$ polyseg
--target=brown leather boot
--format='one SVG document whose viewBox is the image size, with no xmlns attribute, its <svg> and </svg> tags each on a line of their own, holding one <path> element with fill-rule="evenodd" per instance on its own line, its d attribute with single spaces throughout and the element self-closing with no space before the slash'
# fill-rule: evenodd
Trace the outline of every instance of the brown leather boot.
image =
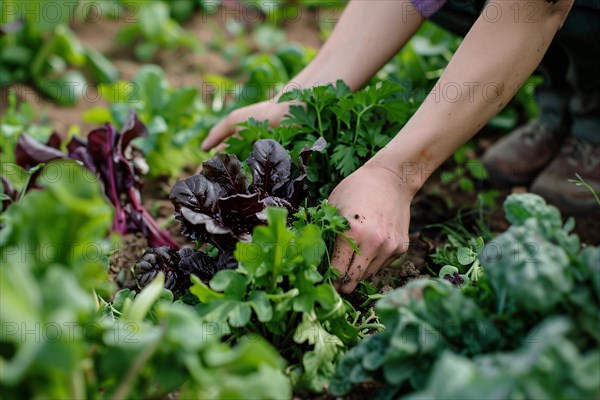
<svg viewBox="0 0 600 400">
<path fill-rule="evenodd" d="M 600 206 L 593 194 L 588 188 L 568 181 L 570 179 L 576 179 L 576 173 L 600 195 L 600 145 L 595 145 L 587 141 L 571 137 L 566 142 L 558 155 L 536 179 L 531 188 L 531 192 L 539 194 L 552 204 L 556 206 L 564 212 L 573 215 L 586 214 L 600 212 Z"/>
<path fill-rule="evenodd" d="M 542 125 L 538 120 L 533 120 L 505 137 L 489 148 L 481 159 L 488 172 L 490 181 L 504 187 L 529 184 L 535 177 L 554 157 L 560 149 L 562 143 L 567 134 L 566 130 L 551 130 Z"/>
</svg>

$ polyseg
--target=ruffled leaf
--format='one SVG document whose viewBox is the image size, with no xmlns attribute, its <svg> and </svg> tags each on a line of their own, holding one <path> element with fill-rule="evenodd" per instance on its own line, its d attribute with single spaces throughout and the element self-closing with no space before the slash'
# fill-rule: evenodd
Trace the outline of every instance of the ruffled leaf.
<svg viewBox="0 0 600 400">
<path fill-rule="evenodd" d="M 243 169 L 242 165 L 235 155 L 231 155 L 223 153 L 216 154 L 216 156 L 202 164 L 202 175 L 221 186 L 228 194 L 244 194 L 248 193 L 248 181 L 247 176 Z"/>
<path fill-rule="evenodd" d="M 255 142 L 251 153 L 246 162 L 250 169 L 253 177 L 253 186 L 260 189 L 263 193 L 273 193 L 284 185 L 289 178 L 291 166 L 291 159 L 283 147 L 273 140 L 269 139 L 263 139 Z"/>
</svg>

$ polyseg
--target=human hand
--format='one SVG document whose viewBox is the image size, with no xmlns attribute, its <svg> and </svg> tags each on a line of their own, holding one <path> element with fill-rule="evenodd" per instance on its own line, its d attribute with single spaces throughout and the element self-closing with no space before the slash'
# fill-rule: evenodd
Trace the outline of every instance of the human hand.
<svg viewBox="0 0 600 400">
<path fill-rule="evenodd" d="M 351 228 L 347 235 L 354 239 L 361 253 L 356 254 L 350 244 L 342 237 L 337 237 L 332 257 L 332 264 L 340 273 L 340 277 L 335 284 L 337 289 L 344 293 L 352 293 L 360 280 L 372 276 L 380 269 L 389 264 L 408 249 L 408 231 L 410 216 L 410 204 L 414 194 L 404 186 L 398 175 L 389 169 L 367 163 L 341 182 L 332 192 L 329 199 L 349 221 Z"/>
<path fill-rule="evenodd" d="M 237 109 L 232 112 L 211 129 L 208 135 L 202 144 L 202 150 L 207 151 L 220 144 L 226 139 L 236 133 L 238 128 L 236 124 L 246 121 L 250 118 L 254 118 L 260 121 L 269 120 L 269 124 L 272 126 L 279 124 L 289 109 L 289 103 L 277 103 L 272 100 L 268 100 L 258 103 Z"/>
</svg>

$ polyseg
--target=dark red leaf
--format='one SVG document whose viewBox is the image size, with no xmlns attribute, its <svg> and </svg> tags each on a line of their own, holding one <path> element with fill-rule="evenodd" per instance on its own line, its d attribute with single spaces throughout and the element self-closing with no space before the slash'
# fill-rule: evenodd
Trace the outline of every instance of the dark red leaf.
<svg viewBox="0 0 600 400">
<path fill-rule="evenodd" d="M 220 197 L 226 195 L 226 191 L 217 184 L 211 181 L 202 175 L 196 175 L 178 182 L 171 188 L 169 196 L 174 205 L 176 210 L 183 206 L 196 211 L 208 214 L 213 214 L 217 209 L 217 202 Z"/>
<path fill-rule="evenodd" d="M 223 153 L 219 153 L 209 160 L 202 164 L 202 170 L 201 174 L 219 185 L 229 194 L 244 194 L 248 193 L 248 178 L 241 163 L 236 156 Z"/>
<path fill-rule="evenodd" d="M 59 150 L 62 143 L 62 140 L 59 134 L 55 131 L 53 131 L 46 143 L 47 146 L 52 147 Z"/>
<path fill-rule="evenodd" d="M 29 169 L 41 163 L 45 163 L 57 159 L 63 159 L 67 158 L 67 155 L 60 151 L 52 147 L 40 143 L 24 133 L 19 136 L 15 151 L 16 159 L 16 163 L 20 166 L 26 169 Z"/>
<path fill-rule="evenodd" d="M 260 189 L 264 193 L 272 193 L 277 190 L 285 184 L 289 178 L 291 165 L 291 160 L 289 156 L 281 145 L 272 139 L 264 139 L 254 142 L 253 149 L 246 162 L 249 167 L 253 177 L 253 186 Z"/>
<path fill-rule="evenodd" d="M 61 158 L 66 158 L 78 161 L 98 177 L 105 194 L 115 208 L 115 213 L 112 230 L 121 233 L 140 232 L 147 238 L 150 245 L 157 246 L 167 245 L 175 248 L 179 248 L 167 232 L 159 228 L 156 222 L 148 212 L 141 204 L 140 194 L 139 190 L 142 184 L 133 162 L 134 153 L 130 147 L 131 139 L 148 134 L 146 129 L 133 112 L 130 113 L 121 133 L 117 133 L 114 127 L 108 124 L 89 133 L 87 141 L 77 137 L 73 137 L 67 146 L 68 155 L 57 150 L 60 146 L 60 138 L 57 134 L 53 134 L 46 145 L 41 144 L 24 134 L 19 137 L 16 152 L 18 164 L 26 168 L 30 168 L 40 163 L 44 163 Z M 36 182 L 34 174 L 30 182 Z"/>
<path fill-rule="evenodd" d="M 233 232 L 242 232 L 245 234 L 249 234 L 254 226 L 261 222 L 256 219 L 256 214 L 262 211 L 266 206 L 261 202 L 259 193 L 253 194 L 243 194 L 235 195 L 219 199 L 218 204 L 222 223 L 227 226 L 238 226 Z"/>
<path fill-rule="evenodd" d="M 136 138 L 144 136 L 148 136 L 148 132 L 145 126 L 138 118 L 136 113 L 132 109 L 129 113 L 127 118 L 120 133 L 117 146 L 120 152 L 124 153 L 132 140 Z"/>
</svg>

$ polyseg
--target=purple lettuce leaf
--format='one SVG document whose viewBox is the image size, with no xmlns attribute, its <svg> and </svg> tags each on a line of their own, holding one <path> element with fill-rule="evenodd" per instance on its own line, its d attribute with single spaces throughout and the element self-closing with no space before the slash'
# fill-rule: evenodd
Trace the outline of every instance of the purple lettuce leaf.
<svg viewBox="0 0 600 400">
<path fill-rule="evenodd" d="M 169 197 L 175 208 L 175 218 L 181 222 L 181 234 L 192 240 L 200 240 L 208 242 L 212 234 L 222 234 L 229 233 L 230 229 L 222 227 L 218 219 L 212 217 L 218 213 L 218 207 L 217 203 L 219 198 L 226 195 L 225 190 L 202 175 L 196 175 L 178 182 L 171 188 Z"/>
<path fill-rule="evenodd" d="M 232 231 L 237 239 L 244 241 L 250 239 L 250 233 L 255 226 L 261 223 L 256 214 L 264 210 L 265 205 L 260 199 L 259 192 L 252 194 L 240 194 L 218 199 L 218 204 L 222 223 L 223 225 L 233 227 Z"/>
<path fill-rule="evenodd" d="M 307 194 L 305 183 L 306 177 L 306 163 L 312 151 L 321 151 L 327 145 L 324 139 L 318 139 L 312 147 L 303 149 L 299 157 L 298 166 L 294 166 L 295 174 L 291 174 L 292 166 L 291 159 L 281 145 L 270 139 L 255 141 L 253 151 L 246 161 L 253 177 L 253 183 L 248 187 L 248 177 L 244 170 L 243 166 L 235 156 L 221 153 L 204 163 L 199 174 L 178 182 L 172 188 L 169 196 L 175 208 L 175 218 L 180 221 L 182 234 L 190 239 L 212 244 L 223 251 L 232 251 L 236 242 L 250 240 L 253 228 L 266 222 L 265 208 L 270 206 L 283 207 L 289 210 L 291 216 Z"/>
<path fill-rule="evenodd" d="M 164 287 L 172 291 L 178 295 L 183 293 L 191 284 L 190 276 L 194 275 L 198 277 L 207 284 L 220 269 L 232 269 L 237 268 L 237 262 L 233 256 L 233 252 L 223 252 L 216 257 L 212 257 L 202 251 L 196 251 L 190 248 L 181 248 L 178 252 L 166 246 L 160 247 L 149 247 L 136 263 L 134 271 L 138 287 L 142 289 L 150 283 L 160 271 L 165 274 L 165 282 Z"/>
<path fill-rule="evenodd" d="M 242 165 L 235 155 L 231 155 L 224 153 L 220 153 L 202 164 L 202 175 L 225 190 L 229 194 L 248 194 L 248 177 L 244 170 Z"/>
<path fill-rule="evenodd" d="M 69 154 L 60 151 L 61 143 L 59 134 L 53 133 L 45 146 L 24 134 L 19 136 L 16 151 L 16 160 L 19 165 L 28 169 L 40 163 L 46 163 L 56 159 L 71 159 L 79 162 L 98 177 L 106 196 L 116 209 L 112 230 L 121 233 L 142 232 L 151 246 L 165 246 L 178 247 L 169 234 L 160 228 L 149 213 L 141 206 L 140 191 L 142 182 L 139 176 L 140 170 L 137 166 L 131 145 L 132 139 L 149 134 L 146 129 L 132 110 L 128 116 L 120 133 L 110 124 L 94 130 L 88 134 L 87 140 L 74 136 L 66 147 Z M 35 182 L 35 175 L 30 182 Z"/>
<path fill-rule="evenodd" d="M 211 257 L 202 251 L 197 251 L 187 248 L 182 248 L 179 252 L 181 259 L 179 263 L 179 268 L 180 274 L 186 277 L 187 282 L 190 283 L 189 276 L 194 275 L 198 277 L 207 284 L 217 272 L 222 269 L 233 269 L 237 268 L 237 262 L 233 256 L 233 252 L 222 252 L 216 257 Z"/>
<path fill-rule="evenodd" d="M 263 139 L 255 142 L 253 146 L 253 150 L 246 161 L 253 177 L 253 181 L 252 186 L 262 192 L 264 198 L 274 192 L 284 185 L 285 185 L 289 178 L 291 166 L 291 158 L 280 144 L 271 139 Z"/>
<path fill-rule="evenodd" d="M 121 133 L 117 139 L 117 146 L 121 154 L 125 154 L 127 150 L 130 146 L 132 140 L 139 137 L 144 137 L 148 136 L 148 132 L 144 124 L 140 121 L 135 112 L 131 111 L 128 116 L 121 130 Z"/>
<path fill-rule="evenodd" d="M 29 169 L 41 163 L 46 163 L 58 159 L 63 159 L 68 158 L 66 154 L 53 146 L 40 143 L 28 135 L 23 133 L 18 138 L 15 150 L 16 163 L 25 169 Z M 53 134 L 50 140 L 54 140 L 52 138 Z"/>
<path fill-rule="evenodd" d="M 74 135 L 71 140 L 67 146 L 67 150 L 70 158 L 78 161 L 82 163 L 84 167 L 92 172 L 97 175 L 98 173 L 93 159 L 88 150 L 86 141 Z"/>
<path fill-rule="evenodd" d="M 247 178 L 242 165 L 236 157 L 225 154 L 219 154 L 202 164 L 202 170 L 199 174 L 178 182 L 172 187 L 169 196 L 175 208 L 175 218 L 180 221 L 182 234 L 192 240 L 200 240 L 214 245 L 223 250 L 232 248 L 238 238 L 248 232 L 234 229 L 235 225 L 229 224 L 225 214 L 230 212 L 229 208 L 222 211 L 220 204 L 227 206 L 220 200 L 233 196 L 250 196 L 247 187 Z M 236 223 L 238 218 L 233 217 Z"/>
<path fill-rule="evenodd" d="M 322 151 L 327 144 L 321 137 L 310 148 L 306 147 L 300 152 L 297 165 L 292 164 L 291 158 L 280 144 L 270 139 L 255 141 L 253 150 L 246 162 L 252 175 L 252 185 L 242 163 L 235 156 L 222 153 L 203 163 L 200 173 L 177 182 L 170 190 L 169 197 L 175 207 L 175 218 L 181 223 L 181 233 L 189 239 L 211 244 L 221 251 L 215 259 L 200 251 L 184 248 L 177 253 L 151 249 L 139 260 L 135 270 L 139 285 L 146 284 L 161 270 L 169 274 L 165 287 L 177 291 L 190 286 L 189 275 L 195 275 L 207 283 L 219 269 L 238 267 L 232 253 L 238 241 L 249 241 L 254 227 L 266 223 L 266 207 L 284 207 L 293 213 L 308 193 L 305 183 L 307 174 L 306 165 L 312 151 Z"/>
<path fill-rule="evenodd" d="M 182 280 L 179 274 L 179 267 L 180 257 L 178 252 L 167 246 L 149 247 L 142 256 L 136 263 L 134 267 L 134 274 L 136 278 L 138 286 L 141 289 L 146 286 L 162 271 L 165 276 L 165 280 L 164 287 L 175 292 L 179 290 Z"/>
<path fill-rule="evenodd" d="M 327 144 L 326 140 L 321 136 L 310 148 L 305 146 L 299 155 L 297 167 L 298 171 L 295 178 L 287 182 L 287 184 L 278 191 L 277 195 L 282 198 L 286 198 L 293 207 L 298 207 L 303 200 L 308 196 L 308 189 L 306 184 L 307 172 L 306 165 L 313 151 L 322 152 L 325 148 Z"/>
<path fill-rule="evenodd" d="M 231 185 L 236 180 L 224 179 L 212 181 L 203 174 L 211 169 L 204 166 L 200 175 L 196 175 L 176 183 L 171 189 L 170 198 L 174 205 L 176 219 L 180 221 L 182 234 L 192 240 L 199 240 L 210 243 L 223 250 L 232 250 L 238 240 L 246 240 L 252 227 L 260 223 L 255 214 L 263 210 L 264 206 L 260 201 L 258 193 L 237 194 L 240 185 Z M 241 183 L 246 178 L 238 178 L 237 182 Z M 240 163 L 240 172 L 244 172 Z M 216 155 L 219 160 L 225 159 Z M 235 162 L 239 163 L 236 158 Z"/>
<path fill-rule="evenodd" d="M 177 182 L 170 190 L 170 198 L 174 203 L 176 212 L 181 207 L 185 207 L 202 213 L 211 214 L 216 212 L 217 208 L 217 202 L 220 197 L 227 196 L 227 191 L 207 178 L 202 173 Z"/>
<path fill-rule="evenodd" d="M 46 145 L 54 148 L 60 150 L 61 144 L 62 144 L 62 140 L 59 134 L 55 131 L 53 131 L 49 137 L 46 143 Z"/>
<path fill-rule="evenodd" d="M 116 160 L 113 156 L 114 148 L 116 144 L 116 133 L 114 128 L 109 123 L 105 126 L 94 130 L 88 134 L 87 147 L 87 153 L 90 156 L 100 178 L 104 185 L 105 194 L 109 199 L 115 208 L 115 216 L 111 230 L 122 233 L 127 233 L 127 216 L 120 200 L 120 195 L 123 191 L 123 187 L 118 187 L 122 180 L 122 172 L 117 178 L 117 167 L 114 165 Z"/>
</svg>

